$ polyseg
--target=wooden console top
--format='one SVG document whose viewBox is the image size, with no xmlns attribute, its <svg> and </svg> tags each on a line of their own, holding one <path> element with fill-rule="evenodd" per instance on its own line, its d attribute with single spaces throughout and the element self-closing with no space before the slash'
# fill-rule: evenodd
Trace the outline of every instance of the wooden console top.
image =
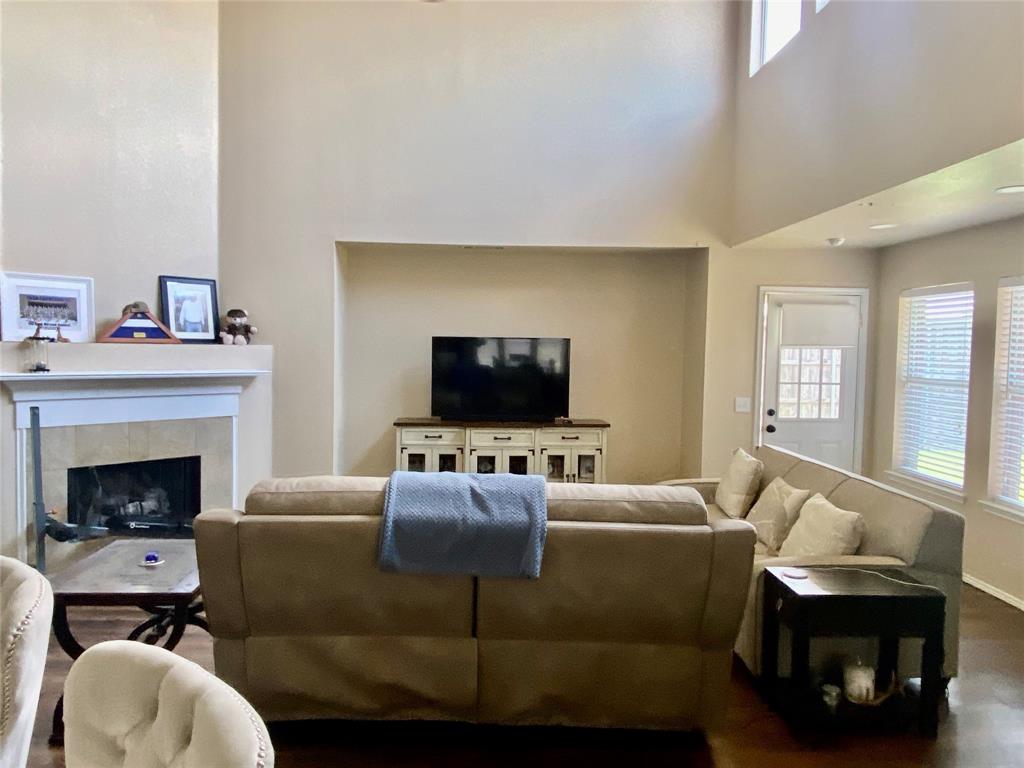
<svg viewBox="0 0 1024 768">
<path fill-rule="evenodd" d="M 610 423 L 604 420 L 576 418 L 556 421 L 534 422 L 525 422 L 509 421 L 491 422 L 452 420 L 445 420 L 438 417 L 400 417 L 393 422 L 394 427 L 442 427 L 503 429 L 522 428 L 528 429 L 547 428 L 610 428 Z"/>
</svg>

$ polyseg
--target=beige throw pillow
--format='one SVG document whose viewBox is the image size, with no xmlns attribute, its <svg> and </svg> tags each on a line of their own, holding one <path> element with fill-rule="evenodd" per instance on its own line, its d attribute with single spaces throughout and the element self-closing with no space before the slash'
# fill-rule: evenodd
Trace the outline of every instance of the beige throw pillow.
<svg viewBox="0 0 1024 768">
<path fill-rule="evenodd" d="M 820 494 L 815 494 L 802 507 L 799 517 L 780 549 L 779 556 L 803 556 L 852 555 L 857 551 L 865 529 L 864 521 L 859 513 L 838 508 Z"/>
<path fill-rule="evenodd" d="M 763 491 L 746 518 L 755 527 L 758 540 L 765 544 L 771 552 L 777 552 L 782 545 L 799 515 L 801 508 L 811 495 L 811 491 L 793 488 L 780 477 L 776 477 Z"/>
<path fill-rule="evenodd" d="M 734 518 L 741 518 L 745 516 L 757 494 L 764 463 L 751 456 L 742 449 L 738 448 L 733 452 L 731 464 L 715 490 L 715 502 L 727 516 Z"/>
</svg>

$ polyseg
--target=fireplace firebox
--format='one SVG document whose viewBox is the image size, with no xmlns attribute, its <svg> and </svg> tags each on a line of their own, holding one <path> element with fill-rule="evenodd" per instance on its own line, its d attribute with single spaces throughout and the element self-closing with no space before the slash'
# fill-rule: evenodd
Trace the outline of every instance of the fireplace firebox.
<svg viewBox="0 0 1024 768">
<path fill-rule="evenodd" d="M 135 535 L 153 537 L 191 538 L 193 534 L 193 518 L 200 512 L 201 464 L 200 456 L 183 457 L 70 468 L 67 475 L 68 522 L 89 526 L 102 526 L 119 535 Z"/>
</svg>

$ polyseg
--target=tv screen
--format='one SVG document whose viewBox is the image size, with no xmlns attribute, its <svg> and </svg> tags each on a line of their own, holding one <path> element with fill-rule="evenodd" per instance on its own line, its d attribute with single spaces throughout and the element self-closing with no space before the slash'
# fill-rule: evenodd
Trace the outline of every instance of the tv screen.
<svg viewBox="0 0 1024 768">
<path fill-rule="evenodd" d="M 432 341 L 432 415 L 444 419 L 488 421 L 547 421 L 568 415 L 570 340 L 559 338 L 447 337 L 434 337 Z"/>
</svg>

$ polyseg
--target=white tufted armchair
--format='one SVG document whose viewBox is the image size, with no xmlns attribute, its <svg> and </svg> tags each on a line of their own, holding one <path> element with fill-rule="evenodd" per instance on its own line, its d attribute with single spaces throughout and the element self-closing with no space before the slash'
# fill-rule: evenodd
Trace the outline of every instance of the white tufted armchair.
<svg viewBox="0 0 1024 768">
<path fill-rule="evenodd" d="M 48 645 L 53 606 L 52 590 L 47 579 L 29 566 L 12 558 L 0 557 L 0 635 L 2 639 L 0 681 L 0 766 L 18 768 L 25 766 L 39 698 Z"/>
<path fill-rule="evenodd" d="M 65 683 L 65 759 L 67 768 L 110 768 L 128 765 L 164 768 L 273 768 L 274 756 L 267 729 L 252 707 L 231 687 L 197 665 L 160 648 L 132 641 L 109 641 L 92 646 L 74 663 Z"/>
</svg>

